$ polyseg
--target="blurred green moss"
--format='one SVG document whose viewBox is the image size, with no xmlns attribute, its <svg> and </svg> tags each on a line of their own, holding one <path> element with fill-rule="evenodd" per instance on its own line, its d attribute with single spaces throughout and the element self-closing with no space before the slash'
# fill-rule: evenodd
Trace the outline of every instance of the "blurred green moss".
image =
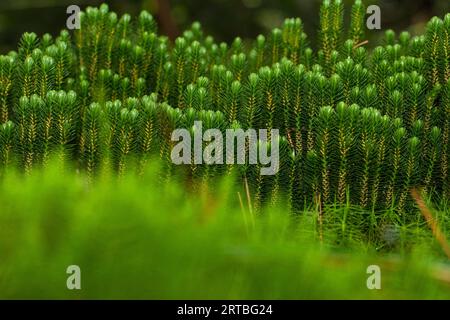
<svg viewBox="0 0 450 320">
<path fill-rule="evenodd" d="M 143 176 L 128 174 L 118 180 L 106 174 L 94 184 L 88 184 L 82 175 L 62 172 L 59 165 L 52 163 L 44 171 L 36 170 L 29 177 L 11 172 L 5 174 L 0 185 L 0 226 L 0 299 L 105 299 L 110 298 L 133 299 L 310 299 L 319 298 L 362 299 L 403 298 L 422 299 L 449 299 L 450 295 L 445 279 L 449 266 L 441 263 L 445 259 L 430 234 L 406 252 L 393 251 L 389 254 L 377 253 L 376 248 L 356 242 L 347 246 L 337 246 L 325 239 L 333 238 L 333 232 L 324 234 L 325 241 L 322 245 L 317 241 L 316 214 L 306 212 L 294 220 L 281 208 L 268 210 L 255 217 L 239 207 L 236 188 L 227 180 L 222 181 L 213 192 L 202 191 L 193 196 L 176 183 L 160 183 L 157 164 L 149 168 Z M 367 290 L 367 266 L 379 265 L 382 271 L 382 290 Z M 70 291 L 66 287 L 68 265 L 78 265 L 81 269 L 81 290 Z"/>
</svg>

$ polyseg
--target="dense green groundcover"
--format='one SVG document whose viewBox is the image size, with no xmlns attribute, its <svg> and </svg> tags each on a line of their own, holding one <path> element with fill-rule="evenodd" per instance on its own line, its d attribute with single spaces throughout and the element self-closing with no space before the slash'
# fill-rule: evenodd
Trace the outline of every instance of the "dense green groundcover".
<svg viewBox="0 0 450 320">
<path fill-rule="evenodd" d="M 322 244 L 319 239 L 316 211 L 307 212 L 295 219 L 288 216 L 282 207 L 265 211 L 257 216 L 251 215 L 246 206 L 240 207 L 236 188 L 229 179 L 220 182 L 214 192 L 205 190 L 193 196 L 186 193 L 184 187 L 171 183 L 158 183 L 160 173 L 158 168 L 149 168 L 143 176 L 127 174 L 120 179 L 105 173 L 93 186 L 85 176 L 73 174 L 71 169 L 62 174 L 60 165 L 50 165 L 44 172 L 39 171 L 28 177 L 14 173 L 8 173 L 0 187 L 0 226 L 0 298 L 135 298 L 174 299 L 247 298 L 251 299 L 282 298 L 373 298 L 450 298 L 448 273 L 450 267 L 430 234 L 421 224 L 409 226 L 392 242 L 389 253 L 379 244 L 359 242 L 356 231 L 348 224 L 348 235 L 338 234 L 333 225 L 325 223 Z M 382 290 L 368 290 L 365 284 L 369 275 L 365 271 L 369 265 L 380 265 Z M 78 265 L 81 269 L 81 290 L 70 291 L 66 287 L 68 265 Z M 438 219 L 448 235 L 450 228 L 449 214 L 441 212 Z M 339 210 L 336 215 L 344 215 Z"/>
<path fill-rule="evenodd" d="M 158 154 L 166 163 L 164 169 L 167 180 L 182 174 L 194 188 L 199 181 L 206 181 L 225 174 L 235 167 L 249 182 L 256 210 L 268 203 L 275 204 L 283 197 L 288 198 L 290 210 L 298 212 L 309 208 L 313 202 L 327 204 L 348 202 L 375 211 L 394 208 L 405 221 L 410 221 L 407 213 L 412 205 L 408 190 L 419 187 L 438 202 L 449 197 L 450 189 L 449 159 L 450 115 L 450 14 L 430 19 L 424 35 L 412 36 L 405 31 L 398 36 L 388 29 L 383 43 L 364 46 L 365 20 L 365 5 L 358 0 L 353 4 L 349 30 L 345 30 L 343 4 L 340 0 L 326 1 L 320 6 L 319 48 L 310 48 L 300 18 L 287 19 L 282 27 L 247 44 L 237 37 L 232 44 L 216 43 L 213 38 L 204 34 L 198 22 L 173 42 L 158 33 L 155 19 L 145 10 L 136 19 L 126 14 L 119 17 L 105 5 L 95 8 L 89 7 L 81 15 L 81 29 L 71 33 L 64 29 L 56 39 L 47 34 L 39 38 L 35 33 L 24 33 L 17 50 L 0 57 L 0 104 L 1 114 L 0 137 L 1 167 L 17 165 L 27 172 L 44 165 L 55 151 L 94 178 L 100 167 L 107 166 L 119 174 L 140 169 L 152 155 Z M 170 157 L 174 144 L 170 135 L 176 127 L 192 129 L 195 120 L 203 121 L 203 128 L 280 129 L 280 170 L 276 176 L 262 177 L 258 166 L 203 165 L 175 166 Z"/>
<path fill-rule="evenodd" d="M 231 44 L 217 43 L 196 23 L 173 42 L 159 33 L 153 17 L 145 11 L 135 18 L 110 12 L 106 4 L 81 13 L 81 29 L 74 32 L 62 31 L 58 37 L 25 33 L 16 50 L 0 57 L 0 298 L 450 298 L 448 263 L 409 194 L 412 188 L 420 189 L 444 234 L 449 236 L 450 154 L 450 14 L 430 20 L 423 36 L 387 31 L 383 44 L 364 44 L 364 4 L 358 0 L 353 4 L 349 30 L 345 30 L 342 1 L 324 1 L 320 13 L 319 48 L 311 48 L 299 18 L 286 20 L 283 26 L 248 43 L 237 38 Z M 188 128 L 192 133 L 194 121 L 201 120 L 204 128 L 280 129 L 280 171 L 274 176 L 260 176 L 260 165 L 174 165 L 170 157 L 174 144 L 170 137 L 175 128 Z M 66 268 L 73 264 L 82 267 L 82 291 L 71 291 L 66 288 Z M 382 291 L 366 289 L 366 268 L 374 263 L 382 269 Z M 273 141 L 259 141 L 259 145 L 273 146 Z"/>
</svg>

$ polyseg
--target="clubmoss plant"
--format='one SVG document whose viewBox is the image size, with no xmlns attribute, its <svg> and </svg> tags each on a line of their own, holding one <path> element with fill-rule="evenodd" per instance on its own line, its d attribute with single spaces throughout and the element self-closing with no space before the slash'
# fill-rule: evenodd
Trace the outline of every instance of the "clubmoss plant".
<svg viewBox="0 0 450 320">
<path fill-rule="evenodd" d="M 450 14 L 430 20 L 423 35 L 413 36 L 406 32 L 398 35 L 391 30 L 386 31 L 383 43 L 365 46 L 364 2 L 356 0 L 351 10 L 349 27 L 346 31 L 343 1 L 325 0 L 321 6 L 317 49 L 310 46 L 300 18 L 290 18 L 266 35 L 260 35 L 252 42 L 245 42 L 237 36 L 231 44 L 219 43 L 205 33 L 197 21 L 173 42 L 159 33 L 155 19 L 145 10 L 136 19 L 125 13 L 120 17 L 104 4 L 98 8 L 88 7 L 81 15 L 81 28 L 72 33 L 64 30 L 56 37 L 26 33 L 20 39 L 17 51 L 0 56 L 0 161 L 2 169 L 16 164 L 29 173 L 35 165 L 47 166 L 47 159 L 55 152 L 93 178 L 104 165 L 121 175 L 130 170 L 141 171 L 149 160 L 158 157 L 164 162 L 164 178 L 183 177 L 194 185 L 234 171 L 247 181 L 256 206 L 276 203 L 285 198 L 293 212 L 323 204 L 356 205 L 376 211 L 388 208 L 405 215 L 411 203 L 409 189 L 420 186 L 434 199 L 450 198 L 450 61 Z M 212 166 L 193 164 L 187 168 L 173 165 L 170 156 L 172 148 L 171 132 L 180 126 L 191 131 L 195 120 L 201 120 L 207 128 L 280 129 L 280 170 L 275 177 L 261 177 L 248 163 L 236 171 L 233 165 Z"/>
</svg>

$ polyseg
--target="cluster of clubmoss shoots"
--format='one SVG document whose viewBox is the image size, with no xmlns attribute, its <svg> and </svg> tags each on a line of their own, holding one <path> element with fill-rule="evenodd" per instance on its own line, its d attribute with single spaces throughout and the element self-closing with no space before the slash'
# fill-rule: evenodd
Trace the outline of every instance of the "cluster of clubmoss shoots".
<svg viewBox="0 0 450 320">
<path fill-rule="evenodd" d="M 295 213 L 319 200 L 324 204 L 351 204 L 374 210 L 395 208 L 398 212 L 406 212 L 411 203 L 409 189 L 420 186 L 431 196 L 441 199 L 450 197 L 450 13 L 442 19 L 435 17 L 428 23 L 425 34 L 413 37 L 407 31 L 397 35 L 391 30 L 385 32 L 384 43 L 369 50 L 360 44 L 365 38 L 365 5 L 358 0 L 352 6 L 349 30 L 345 30 L 342 0 L 325 0 L 321 6 L 318 50 L 311 49 L 300 18 L 287 19 L 282 26 L 248 43 L 237 37 L 231 44 L 219 43 L 204 33 L 198 21 L 172 43 L 166 36 L 158 34 L 157 25 L 152 15 L 144 11 L 134 20 L 127 14 L 119 17 L 104 4 L 97 8 L 90 7 L 81 13 L 81 28 L 71 33 L 64 29 L 56 39 L 47 33 L 40 38 L 35 33 L 24 33 L 16 50 L 0 57 L 0 154 L 1 170 L 15 165 L 30 173 L 35 166 L 45 166 L 53 152 L 94 178 L 103 167 L 121 174 L 128 170 L 140 171 L 150 159 L 162 158 L 167 179 L 180 175 L 193 181 L 210 181 L 235 169 L 239 177 L 247 178 L 255 207 L 285 199 Z M 260 176 L 258 166 L 201 165 L 175 166 L 169 157 L 172 149 L 171 133 L 176 128 L 192 128 L 195 120 L 201 120 L 205 128 L 280 129 L 280 171 L 274 176 Z"/>
</svg>

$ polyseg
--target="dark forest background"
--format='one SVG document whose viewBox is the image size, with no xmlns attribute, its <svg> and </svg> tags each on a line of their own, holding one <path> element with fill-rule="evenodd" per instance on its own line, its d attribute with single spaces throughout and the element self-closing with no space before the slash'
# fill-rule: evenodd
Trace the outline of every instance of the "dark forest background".
<svg viewBox="0 0 450 320">
<path fill-rule="evenodd" d="M 245 39 L 254 38 L 281 24 L 286 17 L 301 17 L 310 39 L 314 43 L 314 36 L 318 26 L 318 14 L 321 0 L 125 0 L 0 0 L 0 51 L 4 53 L 15 48 L 22 33 L 26 31 L 33 31 L 40 35 L 48 32 L 54 35 L 64 28 L 67 17 L 66 8 L 72 4 L 77 4 L 83 9 L 88 6 L 97 6 L 104 2 L 108 3 L 111 9 L 119 14 L 128 13 L 132 15 L 138 14 L 142 9 L 146 9 L 156 17 L 159 23 L 160 32 L 174 38 L 194 21 L 200 21 L 206 33 L 214 36 L 216 40 L 225 41 L 230 41 L 236 36 L 240 36 Z M 421 33 L 426 22 L 434 15 L 441 16 L 450 11 L 450 0 L 364 0 L 365 5 L 376 4 L 381 7 L 382 30 L 393 29 L 397 31 L 407 30 L 413 34 Z M 380 36 L 383 32 L 371 32 L 369 36 L 372 39 Z M 345 0 L 347 12 L 354 0 Z"/>
</svg>

